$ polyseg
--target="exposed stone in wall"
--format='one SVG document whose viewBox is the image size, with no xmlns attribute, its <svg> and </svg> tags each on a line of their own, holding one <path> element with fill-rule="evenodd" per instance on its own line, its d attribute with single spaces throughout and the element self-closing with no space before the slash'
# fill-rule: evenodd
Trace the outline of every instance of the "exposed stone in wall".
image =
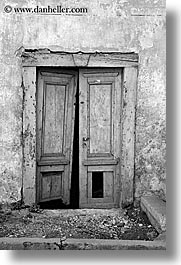
<svg viewBox="0 0 181 265">
<path fill-rule="evenodd" d="M 143 194 L 155 193 L 165 199 L 165 180 L 165 76 L 165 0 L 96 0 L 92 1 L 78 0 L 61 1 L 62 6 L 78 7 L 83 6 L 88 8 L 88 14 L 80 16 L 55 16 L 47 15 L 5 13 L 3 10 L 8 1 L 0 2 L 0 80 L 0 194 L 0 202 L 19 200 L 21 196 L 20 192 L 22 185 L 22 105 L 23 93 L 21 85 L 22 84 L 21 51 L 20 47 L 31 49 L 48 48 L 54 51 L 62 51 L 75 52 L 80 50 L 84 52 L 109 52 L 113 51 L 124 52 L 137 52 L 139 56 L 139 72 L 137 98 L 136 129 L 136 140 L 135 197 L 138 198 Z M 57 0 L 21 1 L 11 0 L 7 3 L 13 7 L 31 7 L 52 5 L 57 6 Z"/>
</svg>

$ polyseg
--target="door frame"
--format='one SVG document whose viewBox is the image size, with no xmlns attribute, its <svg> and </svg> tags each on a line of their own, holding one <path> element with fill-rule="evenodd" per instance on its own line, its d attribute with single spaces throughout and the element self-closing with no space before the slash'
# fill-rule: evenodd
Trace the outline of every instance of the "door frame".
<svg viewBox="0 0 181 265">
<path fill-rule="evenodd" d="M 79 52 L 75 53 L 57 52 L 52 52 L 46 49 L 33 51 L 25 50 L 22 54 L 22 61 L 23 71 L 22 78 L 23 100 L 23 113 L 22 117 L 23 121 L 22 135 L 23 149 L 23 177 L 22 181 L 23 195 L 23 200 L 25 204 L 30 205 L 36 203 L 36 132 L 36 101 L 37 79 L 37 67 L 67 67 L 72 68 L 76 67 L 107 68 L 123 68 L 123 72 L 122 103 L 122 122 L 121 126 L 122 134 L 122 138 L 120 160 L 120 194 L 120 206 L 124 207 L 133 203 L 133 191 L 135 156 L 135 123 L 136 101 L 137 80 L 138 70 L 138 54 L 134 53 L 121 53 L 117 52 L 105 53 L 85 53 Z"/>
</svg>

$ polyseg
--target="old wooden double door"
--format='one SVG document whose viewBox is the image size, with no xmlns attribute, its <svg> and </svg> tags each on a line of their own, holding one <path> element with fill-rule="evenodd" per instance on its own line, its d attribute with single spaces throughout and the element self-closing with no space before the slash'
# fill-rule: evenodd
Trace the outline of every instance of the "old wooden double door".
<svg viewBox="0 0 181 265">
<path fill-rule="evenodd" d="M 122 72 L 121 68 L 105 69 L 88 69 L 81 68 L 77 70 L 65 69 L 50 69 L 40 69 L 38 73 L 37 98 L 37 202 L 44 202 L 57 199 L 61 199 L 66 204 L 70 204 L 70 194 L 72 175 L 73 149 L 75 110 L 75 105 L 78 104 L 79 108 L 79 150 L 75 155 L 79 157 L 79 198 L 79 207 L 104 208 L 119 207 L 120 187 L 120 164 L 121 142 L 121 102 Z M 76 94 L 78 91 L 78 102 L 76 102 Z"/>
</svg>

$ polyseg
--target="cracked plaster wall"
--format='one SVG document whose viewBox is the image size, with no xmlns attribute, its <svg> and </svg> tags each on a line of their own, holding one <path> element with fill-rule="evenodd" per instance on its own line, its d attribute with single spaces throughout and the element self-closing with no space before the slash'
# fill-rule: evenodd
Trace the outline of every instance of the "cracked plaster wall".
<svg viewBox="0 0 181 265">
<path fill-rule="evenodd" d="M 53 51 L 60 51 L 75 52 L 80 50 L 84 52 L 92 52 L 96 51 L 105 52 L 117 51 L 122 52 L 137 52 L 139 56 L 139 70 L 137 100 L 136 127 L 136 155 L 135 178 L 135 198 L 139 199 L 142 194 L 149 194 L 153 192 L 165 199 L 166 188 L 165 183 L 165 96 L 165 0 L 95 0 L 91 1 L 85 0 L 62 0 L 61 5 L 67 7 L 88 7 L 88 14 L 81 16 L 55 16 L 47 15 L 6 13 L 2 10 L 7 3 L 13 7 L 20 7 L 53 6 L 57 6 L 57 1 L 53 0 L 47 1 L 43 0 L 33 1 L 4 0 L 0 2 L 0 108 L 0 203 L 17 201 L 21 198 L 22 176 L 22 104 L 23 94 L 21 85 L 22 81 L 22 71 L 20 54 L 18 49 L 23 46 L 27 49 L 49 48 Z"/>
</svg>

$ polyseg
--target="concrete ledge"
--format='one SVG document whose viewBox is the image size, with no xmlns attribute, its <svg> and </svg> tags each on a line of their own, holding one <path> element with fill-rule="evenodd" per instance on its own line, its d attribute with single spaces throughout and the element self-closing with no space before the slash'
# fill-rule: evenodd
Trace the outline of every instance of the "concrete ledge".
<svg viewBox="0 0 181 265">
<path fill-rule="evenodd" d="M 145 197 L 141 197 L 141 207 L 142 211 L 144 211 L 148 217 L 151 223 L 155 228 L 158 232 L 158 233 L 162 233 L 166 231 L 166 203 L 157 197 L 155 196 L 143 196 Z"/>
<path fill-rule="evenodd" d="M 153 241 L 131 240 L 118 240 L 84 239 L 68 239 L 61 242 L 59 238 L 44 239 L 42 238 L 0 238 L 0 250 L 11 250 L 166 250 L 166 243 L 162 241 Z"/>
<path fill-rule="evenodd" d="M 75 249 L 80 250 L 166 250 L 166 246 L 165 242 L 157 241 L 128 240 L 111 240 L 91 239 L 77 239 L 70 239 L 65 242 L 64 246 L 63 246 L 65 250 L 71 250 Z"/>
</svg>

